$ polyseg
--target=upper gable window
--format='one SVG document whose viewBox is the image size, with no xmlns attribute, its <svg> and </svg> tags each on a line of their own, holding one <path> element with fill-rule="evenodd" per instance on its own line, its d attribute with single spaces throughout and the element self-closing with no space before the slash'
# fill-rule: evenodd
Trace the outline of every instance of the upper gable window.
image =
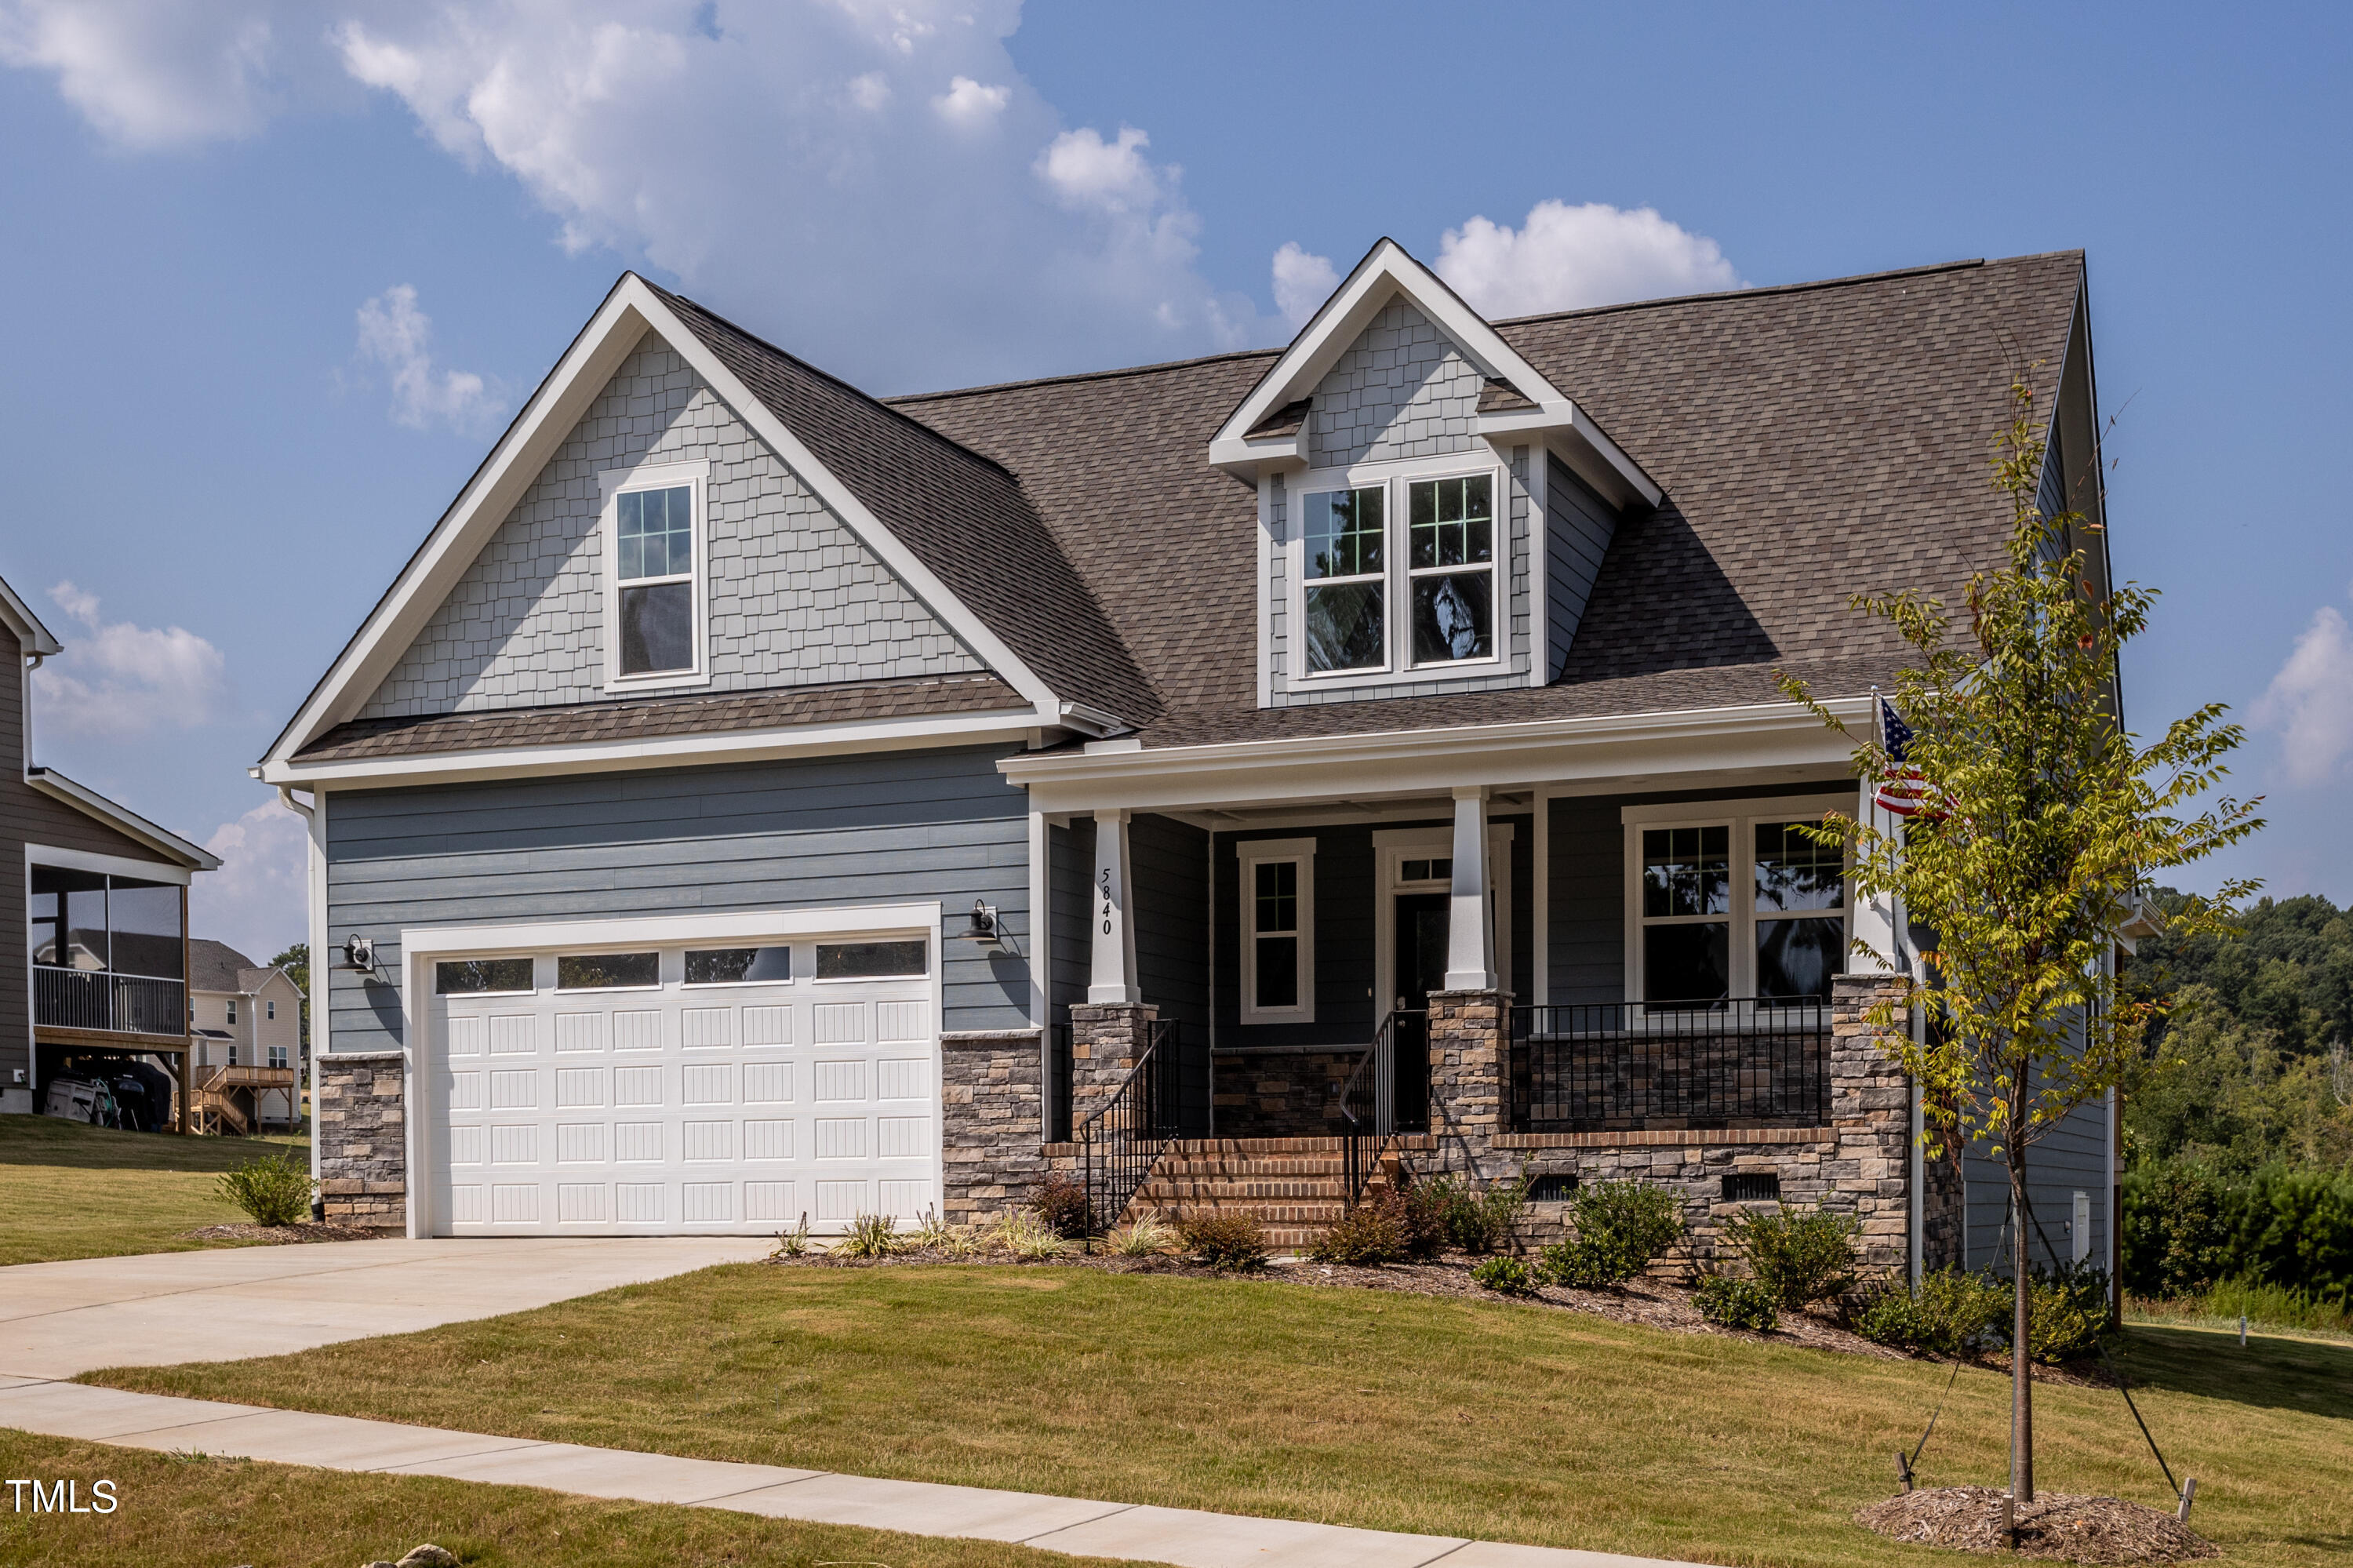
<svg viewBox="0 0 2353 1568">
<path fill-rule="evenodd" d="M 1303 629 L 1302 671 L 1307 678 L 1392 675 L 1495 661 L 1499 654 L 1494 617 L 1499 598 L 1496 500 L 1502 486 L 1494 470 L 1432 473 L 1398 474 L 1367 482 L 1356 472 L 1329 471 L 1325 485 L 1312 476 L 1301 493 L 1298 622 Z"/>
<path fill-rule="evenodd" d="M 608 686 L 619 687 L 700 681 L 704 675 L 705 518 L 702 500 L 704 463 L 651 466 L 605 476 L 607 493 L 607 609 Z"/>
</svg>

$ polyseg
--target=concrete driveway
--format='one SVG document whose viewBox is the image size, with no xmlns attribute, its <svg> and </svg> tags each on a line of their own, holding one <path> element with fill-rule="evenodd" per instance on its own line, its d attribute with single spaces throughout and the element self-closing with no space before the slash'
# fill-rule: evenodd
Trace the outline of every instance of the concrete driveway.
<svg viewBox="0 0 2353 1568">
<path fill-rule="evenodd" d="M 773 1245 L 759 1237 L 651 1237 L 588 1239 L 434 1239 L 276 1245 L 34 1264 L 0 1268 L 0 1375 L 64 1379 L 95 1368 L 247 1358 L 290 1352 L 340 1340 L 404 1332 L 522 1310 L 609 1288 L 765 1255 Z"/>
</svg>

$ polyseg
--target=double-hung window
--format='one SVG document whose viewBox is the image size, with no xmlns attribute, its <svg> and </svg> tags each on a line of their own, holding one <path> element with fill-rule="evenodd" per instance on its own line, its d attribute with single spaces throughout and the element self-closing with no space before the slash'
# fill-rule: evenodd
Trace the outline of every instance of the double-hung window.
<svg viewBox="0 0 2353 1568">
<path fill-rule="evenodd" d="M 1403 680 L 1409 673 L 1496 660 L 1499 546 L 1496 508 L 1500 482 L 1497 470 L 1421 477 L 1409 473 L 1364 482 L 1351 472 L 1336 486 L 1309 482 L 1300 493 L 1300 671 L 1307 678 L 1384 676 Z"/>
<path fill-rule="evenodd" d="M 1379 669 L 1388 662 L 1386 571 L 1386 493 L 1380 485 L 1311 493 L 1305 497 L 1304 544 L 1304 591 L 1306 667 L 1310 673 Z"/>
<path fill-rule="evenodd" d="M 702 479 L 707 464 L 659 464 L 607 476 L 608 674 L 611 685 L 665 684 L 701 679 L 704 672 L 705 534 Z"/>
<path fill-rule="evenodd" d="M 1843 852 L 1817 842 L 1805 830 L 1821 821 L 1818 800 L 1768 800 L 1626 809 L 1630 868 L 1628 995 L 1649 1003 L 1714 1004 L 1749 996 L 1765 1004 L 1812 1004 L 1828 1001 L 1831 978 L 1845 969 L 1851 915 Z"/>
<path fill-rule="evenodd" d="M 1312 1022 L 1314 1014 L 1314 911 L 1313 879 L 1314 840 L 1243 841 L 1239 843 L 1241 954 L 1241 1022 Z"/>
</svg>

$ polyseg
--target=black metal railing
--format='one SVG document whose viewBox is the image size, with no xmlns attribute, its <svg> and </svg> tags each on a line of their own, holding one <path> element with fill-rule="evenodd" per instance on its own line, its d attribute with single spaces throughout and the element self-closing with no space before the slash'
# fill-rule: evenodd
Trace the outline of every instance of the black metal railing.
<svg viewBox="0 0 2353 1568">
<path fill-rule="evenodd" d="M 1526 1131 L 1592 1131 L 1821 1125 L 1828 1118 L 1829 1003 L 1744 998 L 1695 1003 L 1620 1003 L 1531 1006 L 1514 1009 L 1512 1090 L 1517 1128 Z"/>
<path fill-rule="evenodd" d="M 185 983 L 179 980 L 34 965 L 35 1023 L 82 1030 L 180 1035 L 187 1033 L 187 1001 Z"/>
<path fill-rule="evenodd" d="M 1177 1020 L 1154 1020 L 1147 1048 L 1126 1075 L 1099 1106 L 1074 1107 L 1087 1113 L 1076 1128 L 1092 1234 L 1102 1234 L 1113 1227 L 1169 1145 L 1180 1136 L 1180 1062 Z"/>
<path fill-rule="evenodd" d="M 1398 1009 L 1385 1018 L 1342 1088 L 1338 1103 L 1341 1118 L 1342 1165 L 1346 1202 L 1358 1202 L 1390 1139 L 1410 1124 L 1427 1125 L 1427 1012 Z M 1420 1083 L 1419 1105 L 1416 1105 L 1411 1085 Z M 1419 1078 L 1405 1069 L 1419 1065 Z"/>
</svg>

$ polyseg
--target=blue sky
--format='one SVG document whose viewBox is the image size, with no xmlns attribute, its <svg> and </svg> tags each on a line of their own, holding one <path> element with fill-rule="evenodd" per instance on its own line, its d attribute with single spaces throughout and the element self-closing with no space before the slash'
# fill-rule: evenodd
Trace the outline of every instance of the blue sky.
<svg viewBox="0 0 2353 1568">
<path fill-rule="evenodd" d="M 2276 891 L 2353 897 L 2353 519 L 2340 481 L 2353 326 L 2340 279 L 2353 239 L 2342 149 L 2353 143 L 2353 25 L 2340 7 L 2216 14 L 2180 7 L 1163 5 L 555 4 L 0 3 L 0 275 L 17 304 L 1 338 L 0 452 L 16 481 L 0 569 L 68 641 L 38 703 L 39 757 L 230 855 L 198 899 L 205 927 L 259 953 L 301 935 L 294 823 L 245 772 L 622 267 L 638 267 L 881 393 L 1168 357 L 1286 336 L 1285 308 L 1388 233 L 1499 313 L 1738 282 L 1767 284 L 1975 256 L 2087 249 L 2119 568 L 2165 590 L 2156 630 L 2127 660 L 2127 715 L 2141 727 L 2215 699 L 2254 726 L 2233 785 L 2268 797 L 2269 832 L 2201 876 L 2259 874 Z"/>
</svg>

